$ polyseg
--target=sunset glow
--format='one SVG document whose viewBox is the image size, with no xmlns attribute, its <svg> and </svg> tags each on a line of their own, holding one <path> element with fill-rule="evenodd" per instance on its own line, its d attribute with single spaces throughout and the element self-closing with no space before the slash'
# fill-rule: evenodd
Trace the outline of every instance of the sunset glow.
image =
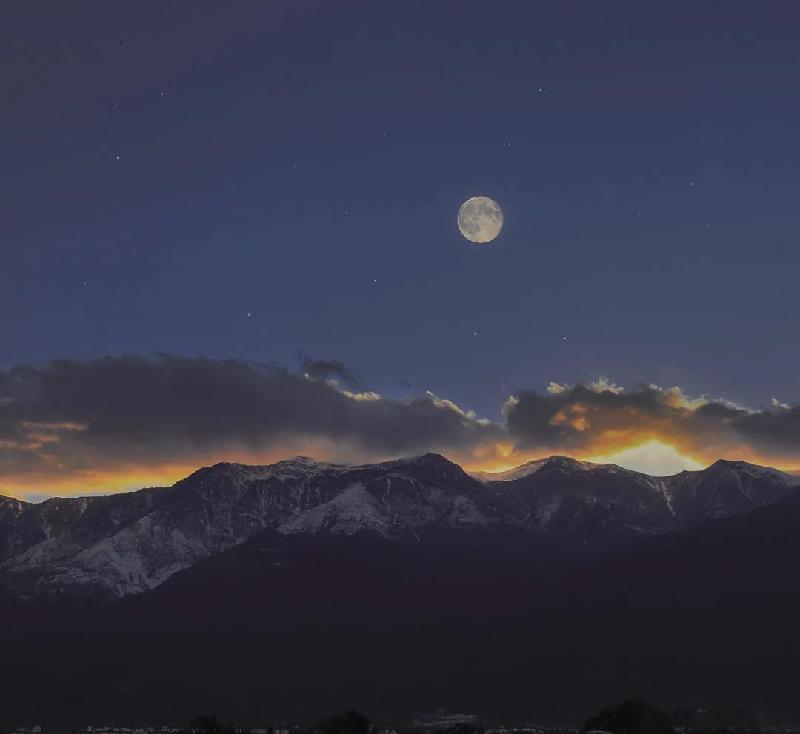
<svg viewBox="0 0 800 734">
<path fill-rule="evenodd" d="M 640 383 L 629 389 L 606 377 L 582 384 L 550 383 L 543 391 L 521 390 L 505 398 L 494 421 L 447 397 L 428 391 L 398 398 L 363 388 L 342 364 L 307 360 L 300 371 L 231 360 L 160 356 L 107 358 L 82 362 L 63 360 L 6 374 L 0 413 L 6 424 L 0 440 L 0 494 L 22 497 L 109 493 L 171 484 L 201 467 L 223 462 L 264 465 L 299 455 L 340 464 L 372 463 L 431 452 L 440 453 L 470 471 L 501 472 L 533 460 L 557 454 L 600 463 L 611 463 L 657 476 L 702 468 L 723 457 L 791 470 L 800 465 L 796 438 L 798 409 L 780 401 L 755 409 L 720 398 L 690 395 L 680 388 Z"/>
<path fill-rule="evenodd" d="M 682 453 L 673 446 L 655 439 L 650 439 L 638 445 L 625 448 L 610 454 L 590 456 L 589 460 L 596 463 L 613 463 L 628 469 L 656 476 L 664 476 L 674 474 L 686 470 L 698 470 L 707 466 L 709 462 L 703 462 Z"/>
<path fill-rule="evenodd" d="M 202 467 L 224 462 L 258 465 L 270 464 L 300 455 L 310 456 L 320 461 L 346 464 L 369 463 L 396 458 L 389 455 L 365 456 L 352 447 L 337 446 L 327 440 L 298 440 L 265 451 L 221 450 L 181 462 L 152 465 L 125 464 L 118 466 L 100 466 L 91 470 L 70 470 L 4 476 L 0 481 L 0 495 L 36 500 L 49 496 L 71 496 L 109 494 L 135 490 L 146 487 L 170 486 Z M 741 460 L 791 471 L 797 466 L 781 461 L 781 457 L 764 457 L 743 446 L 733 447 L 709 458 L 692 454 L 664 440 L 650 437 L 637 443 L 635 437 L 625 433 L 626 441 L 615 445 L 608 441 L 602 442 L 595 451 L 520 451 L 507 441 L 478 447 L 471 453 L 440 451 L 469 472 L 499 473 L 513 469 L 525 463 L 553 455 L 562 455 L 599 464 L 615 464 L 624 468 L 656 476 L 666 476 L 686 470 L 691 471 L 703 469 L 717 459 Z"/>
</svg>

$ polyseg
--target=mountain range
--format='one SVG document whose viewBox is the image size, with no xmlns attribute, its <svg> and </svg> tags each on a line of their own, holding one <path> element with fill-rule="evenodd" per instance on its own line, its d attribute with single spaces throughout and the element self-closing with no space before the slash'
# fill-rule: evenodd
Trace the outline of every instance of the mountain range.
<svg viewBox="0 0 800 734">
<path fill-rule="evenodd" d="M 800 690 L 795 673 L 800 666 L 800 489 L 797 476 L 743 462 L 719 461 L 703 470 L 657 478 L 618 467 L 553 456 L 498 474 L 470 474 L 438 454 L 349 467 L 299 457 L 267 466 L 220 464 L 199 470 L 173 486 L 99 497 L 56 498 L 37 504 L 0 498 L 0 655 L 8 672 L 0 689 L 0 726 L 40 719 L 58 731 L 94 720 L 186 722 L 197 711 L 231 713 L 242 724 L 284 719 L 307 721 L 350 705 L 381 719 L 403 724 L 415 710 L 445 707 L 508 720 L 545 719 L 574 723 L 613 700 L 641 694 L 664 706 L 745 706 L 774 717 L 800 716 Z"/>
<path fill-rule="evenodd" d="M 156 588 L 166 580 L 267 530 L 280 536 L 369 535 L 391 542 L 453 529 L 473 534 L 510 532 L 585 544 L 602 544 L 666 534 L 775 503 L 791 493 L 798 479 L 778 471 L 741 462 L 719 461 L 705 470 L 657 478 L 612 465 L 599 465 L 556 456 L 523 465 L 510 472 L 472 476 L 439 454 L 360 466 L 324 464 L 302 456 L 267 466 L 220 464 L 197 471 L 174 486 L 106 496 L 51 499 L 37 505 L 0 497 L 0 580 L 22 600 L 73 597 L 114 599 Z"/>
</svg>

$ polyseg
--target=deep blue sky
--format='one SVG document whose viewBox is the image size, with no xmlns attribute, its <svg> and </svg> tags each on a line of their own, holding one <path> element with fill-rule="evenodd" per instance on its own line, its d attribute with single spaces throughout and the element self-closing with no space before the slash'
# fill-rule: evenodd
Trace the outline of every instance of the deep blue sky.
<svg viewBox="0 0 800 734">
<path fill-rule="evenodd" d="M 38 2 L 7 2 L 0 20 L 0 310 L 0 367 L 64 357 L 163 352 L 277 361 L 295 368 L 299 352 L 344 361 L 382 393 L 397 396 L 429 389 L 494 418 L 510 390 L 607 375 L 619 383 L 656 382 L 755 404 L 800 398 L 800 237 L 800 5 L 789 2 L 572 3 L 568 2 L 426 2 Z M 494 197 L 505 211 L 506 227 L 493 245 L 469 245 L 454 223 L 460 201 L 477 193 Z"/>
</svg>

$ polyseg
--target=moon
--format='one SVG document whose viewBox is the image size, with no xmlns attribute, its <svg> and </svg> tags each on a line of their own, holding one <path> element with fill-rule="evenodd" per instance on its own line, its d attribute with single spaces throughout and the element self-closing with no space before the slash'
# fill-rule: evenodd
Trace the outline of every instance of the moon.
<svg viewBox="0 0 800 734">
<path fill-rule="evenodd" d="M 499 234 L 503 225 L 503 214 L 497 202 L 486 196 L 476 196 L 470 198 L 463 203 L 459 209 L 457 221 L 460 232 L 468 240 L 474 243 L 485 244 L 494 240 Z"/>
</svg>

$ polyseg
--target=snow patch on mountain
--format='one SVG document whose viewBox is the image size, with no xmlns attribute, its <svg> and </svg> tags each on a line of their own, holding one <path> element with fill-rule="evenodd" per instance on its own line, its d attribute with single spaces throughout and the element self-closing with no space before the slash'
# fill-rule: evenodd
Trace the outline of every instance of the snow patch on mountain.
<svg viewBox="0 0 800 734">
<path fill-rule="evenodd" d="M 328 502 L 297 515 L 279 526 L 279 533 L 288 534 L 316 533 L 325 530 L 333 534 L 352 535 L 360 531 L 370 530 L 385 537 L 390 537 L 391 524 L 387 519 L 372 494 L 365 490 L 363 484 L 351 484 L 340 494 Z"/>
</svg>

